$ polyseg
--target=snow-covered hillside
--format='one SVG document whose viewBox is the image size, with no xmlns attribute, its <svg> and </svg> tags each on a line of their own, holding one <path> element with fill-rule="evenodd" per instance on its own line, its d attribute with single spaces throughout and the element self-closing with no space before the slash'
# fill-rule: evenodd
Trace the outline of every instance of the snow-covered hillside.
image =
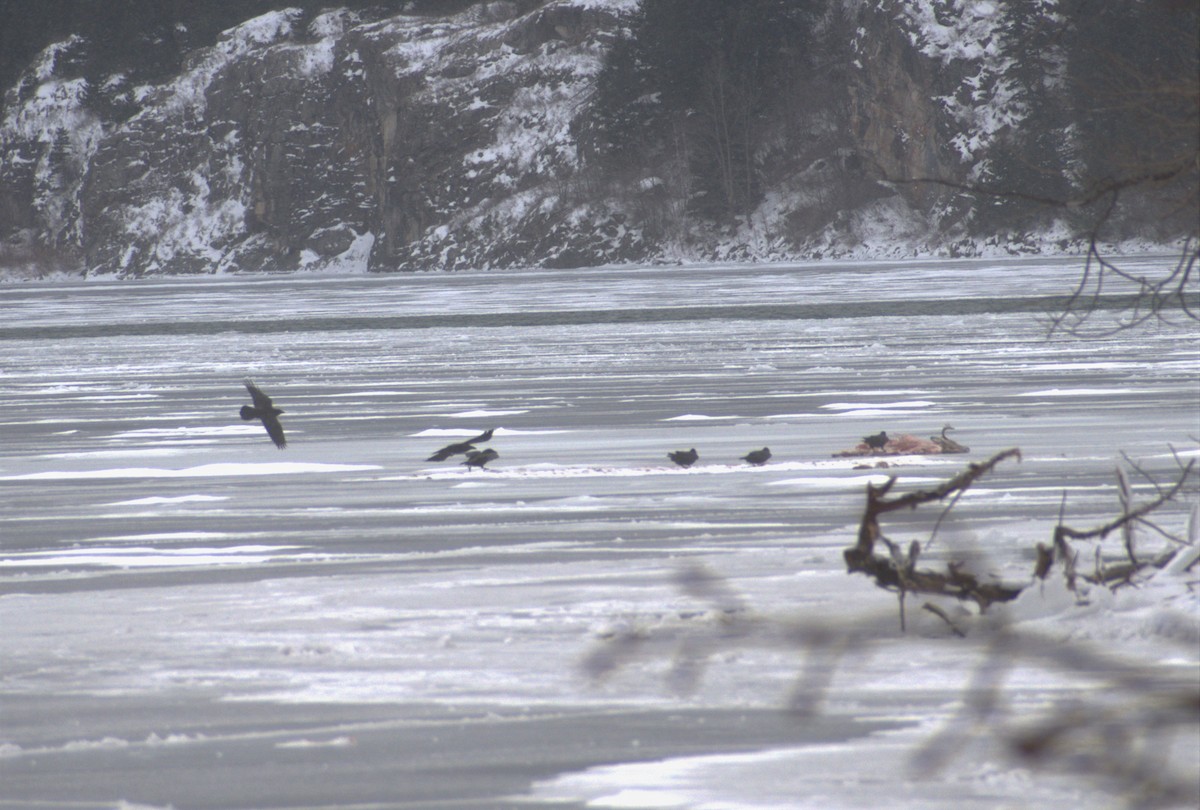
<svg viewBox="0 0 1200 810">
<path fill-rule="evenodd" d="M 29 275 L 62 268 L 118 276 L 307 270 L 341 272 L 524 266 L 571 267 L 633 261 L 1001 253 L 1072 249 L 1080 223 L 1028 206 L 997 219 L 995 205 L 947 188 L 898 181 L 927 176 L 1026 187 L 1027 158 L 1055 162 L 1069 180 L 1082 165 L 1077 122 L 1059 114 L 1071 64 L 1060 35 L 1073 24 L 1055 0 L 954 0 L 833 0 L 822 9 L 802 59 L 803 76 L 782 76 L 765 94 L 788 102 L 760 110 L 754 172 L 762 191 L 750 209 L 715 217 L 695 213 L 697 185 L 678 175 L 691 171 L 686 131 L 671 160 L 640 167 L 596 160 L 579 147 L 612 43 L 634 32 L 640 0 L 549 0 L 543 3 L 485 2 L 447 16 L 337 10 L 314 13 L 284 8 L 247 20 L 186 57 L 180 71 L 160 82 L 138 84 L 123 73 L 84 76 L 88 41 L 76 35 L 48 46 L 5 93 L 0 139 L 0 269 Z M 1179 232 L 1144 227 L 1156 218 L 1145 213 L 1111 236 L 1170 241 Z"/>
</svg>

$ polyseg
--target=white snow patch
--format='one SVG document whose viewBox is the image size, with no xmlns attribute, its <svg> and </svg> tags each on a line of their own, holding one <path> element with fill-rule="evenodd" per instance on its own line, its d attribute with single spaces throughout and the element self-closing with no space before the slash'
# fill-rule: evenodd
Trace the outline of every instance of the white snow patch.
<svg viewBox="0 0 1200 810">
<path fill-rule="evenodd" d="M 744 417 L 734 415 L 722 416 L 712 416 L 697 414 L 685 414 L 664 419 L 661 421 L 713 421 L 739 419 Z"/>
<path fill-rule="evenodd" d="M 138 457 L 143 458 L 177 456 L 185 451 L 181 446 L 171 448 L 137 448 L 108 450 L 86 451 L 46 454 L 40 457 L 47 459 L 83 459 L 124 458 Z"/>
<path fill-rule="evenodd" d="M 184 503 L 197 503 L 218 502 L 228 500 L 228 496 L 217 496 L 196 494 L 172 497 L 154 496 L 129 500 L 112 502 L 104 505 L 111 506 L 131 506 L 179 504 Z"/>
<path fill-rule="evenodd" d="M 86 549 L 45 552 L 16 553 L 0 559 L 0 568 L 84 566 L 118 567 L 118 568 L 204 566 L 238 564 L 260 564 L 285 557 L 289 560 L 300 558 L 328 559 L 329 554 L 287 554 L 290 550 L 302 548 L 302 546 L 262 545 L 246 545 L 217 548 L 205 547 L 164 549 L 149 547 L 90 547 Z"/>
<path fill-rule="evenodd" d="M 880 474 L 839 477 L 811 477 L 783 479 L 769 482 L 768 486 L 790 486 L 814 489 L 838 489 L 863 490 L 867 485 L 878 486 L 886 482 L 891 476 Z M 938 479 L 914 479 L 906 477 L 905 481 L 933 481 Z"/>
<path fill-rule="evenodd" d="M 349 748 L 357 745 L 355 738 L 348 736 L 340 736 L 325 740 L 300 739 L 276 743 L 275 747 L 282 749 L 302 749 L 325 748 Z"/>
<path fill-rule="evenodd" d="M 458 428 L 451 429 L 429 428 L 408 435 L 412 437 L 468 437 L 477 435 L 482 431 L 474 429 Z M 522 429 L 510 429 L 501 427 L 494 429 L 494 436 L 519 435 L 544 435 L 569 433 L 574 431 L 562 429 L 528 430 Z"/>
<path fill-rule="evenodd" d="M 0 476 L 0 480 L 59 480 L 125 478 L 176 478 L 230 476 L 252 476 L 342 472 L 355 472 L 380 469 L 377 465 L 316 463 L 304 462 L 268 462 L 264 463 L 216 463 L 181 469 L 149 468 L 115 468 L 111 469 L 50 471 L 9 476 Z"/>
<path fill-rule="evenodd" d="M 916 409 L 932 407 L 938 403 L 925 400 L 913 400 L 890 403 L 862 403 L 840 402 L 831 403 L 819 406 L 823 409 L 845 411 L 850 410 L 859 411 L 863 410 L 880 411 L 895 409 Z"/>
<path fill-rule="evenodd" d="M 341 253 L 330 257 L 324 258 L 310 250 L 303 251 L 300 265 L 308 273 L 326 273 L 340 275 L 365 274 L 368 269 L 370 255 L 376 238 L 374 233 L 369 232 L 359 233 L 353 230 L 354 237 L 349 247 Z"/>
</svg>

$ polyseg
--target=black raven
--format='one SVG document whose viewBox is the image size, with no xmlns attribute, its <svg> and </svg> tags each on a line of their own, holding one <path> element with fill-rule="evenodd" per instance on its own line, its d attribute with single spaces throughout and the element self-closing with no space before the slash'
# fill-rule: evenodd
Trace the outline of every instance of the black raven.
<svg viewBox="0 0 1200 810">
<path fill-rule="evenodd" d="M 472 450 L 467 452 L 467 460 L 461 463 L 469 468 L 484 468 L 487 463 L 499 457 L 499 453 L 491 447 L 481 451 Z"/>
<path fill-rule="evenodd" d="M 269 436 L 277 448 L 284 449 L 287 443 L 282 426 L 278 418 L 284 411 L 274 406 L 270 397 L 263 392 L 250 380 L 245 380 L 244 384 L 252 398 L 253 406 L 245 405 L 241 407 L 240 412 L 241 419 L 249 421 L 257 418 L 261 421 Z"/>
<path fill-rule="evenodd" d="M 878 434 L 864 437 L 862 441 L 867 444 L 869 448 L 876 450 L 884 448 L 889 440 L 886 431 L 882 431 Z"/>
<path fill-rule="evenodd" d="M 760 450 L 755 450 L 740 458 L 753 466 L 760 466 L 766 463 L 772 455 L 770 449 L 765 447 Z"/>
<path fill-rule="evenodd" d="M 443 461 L 454 455 L 462 453 L 466 453 L 475 449 L 475 445 L 469 441 L 465 441 L 448 445 L 442 448 L 429 457 L 426 461 Z"/>
<path fill-rule="evenodd" d="M 476 445 L 485 443 L 491 440 L 495 429 L 490 429 L 472 438 L 461 442 L 453 443 L 442 448 L 428 458 L 427 461 L 443 461 L 454 455 L 465 453 L 475 449 Z"/>
<path fill-rule="evenodd" d="M 676 451 L 668 453 L 668 458 L 680 466 L 686 468 L 694 464 L 698 459 L 698 454 L 694 447 L 687 451 Z"/>
</svg>

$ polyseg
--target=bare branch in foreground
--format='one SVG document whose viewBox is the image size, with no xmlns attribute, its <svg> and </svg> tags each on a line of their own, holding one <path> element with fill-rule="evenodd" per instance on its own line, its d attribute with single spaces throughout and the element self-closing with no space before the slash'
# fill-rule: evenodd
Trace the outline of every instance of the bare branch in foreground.
<svg viewBox="0 0 1200 810">
<path fill-rule="evenodd" d="M 1099 244 L 1098 225 L 1089 235 L 1088 249 L 1079 281 L 1062 310 L 1050 318 L 1049 334 L 1061 331 L 1073 336 L 1096 338 L 1110 336 L 1124 330 L 1140 326 L 1152 320 L 1168 321 L 1172 312 L 1178 311 L 1188 321 L 1200 321 L 1200 310 L 1196 309 L 1198 272 L 1200 260 L 1200 240 L 1191 236 L 1183 242 L 1174 266 L 1153 279 L 1124 270 L 1113 260 L 1105 256 Z M 1124 321 L 1105 327 L 1091 328 L 1091 321 L 1100 310 L 1106 283 L 1133 286 L 1134 301 L 1126 308 Z M 1111 215 L 1111 207 L 1102 218 L 1101 223 Z"/>
<path fill-rule="evenodd" d="M 1131 808 L 1198 806 L 1200 790 L 1189 763 L 1171 762 L 1171 743 L 1200 731 L 1200 684 L 1186 674 L 1148 667 L 1078 644 L 1068 644 L 1003 627 L 988 641 L 990 646 L 975 671 L 959 711 L 914 754 L 913 765 L 917 775 L 927 775 L 947 768 L 973 741 L 982 738 L 996 741 L 1015 764 L 1056 773 L 1068 772 L 1111 785 L 1125 797 Z M 1102 687 L 1049 708 L 1032 718 L 1005 706 L 1004 691 L 1007 677 L 1016 666 L 1042 668 Z"/>
<path fill-rule="evenodd" d="M 1169 756 L 1172 744 L 1200 732 L 1200 683 L 1187 671 L 1120 656 L 1081 642 L 1067 643 L 1000 622 L 977 625 L 968 636 L 942 609 L 927 604 L 926 609 L 943 618 L 962 646 L 962 667 L 969 678 L 959 697 L 960 708 L 950 713 L 942 727 L 912 752 L 913 776 L 924 777 L 947 770 L 974 745 L 996 748 L 1015 765 L 1057 775 L 1076 774 L 1126 800 L 1129 807 L 1195 806 L 1200 795 L 1191 764 Z M 786 708 L 802 718 L 818 712 L 837 687 L 838 676 L 865 656 L 908 661 L 913 651 L 885 614 L 860 615 L 855 620 L 786 618 L 753 612 L 750 607 L 731 613 L 723 610 L 724 599 L 703 599 L 709 608 L 650 619 L 646 625 L 634 624 L 603 637 L 583 661 L 584 672 L 597 681 L 640 662 L 665 659 L 672 662 L 664 680 L 673 691 L 687 693 L 697 688 L 715 655 L 741 650 L 801 651 L 806 655 L 786 698 Z M 1009 704 L 1012 675 L 1031 669 L 1045 670 L 1075 686 L 1066 702 L 1036 710 Z M 1167 635 L 1185 651 L 1200 642 L 1200 628 L 1180 618 L 1178 627 Z M 693 567 L 681 572 L 678 582 L 696 578 L 715 583 L 720 578 L 705 569 Z M 727 596 L 731 591 L 723 581 L 714 591 Z M 954 678 L 955 672 L 943 672 L 939 678 Z"/>
<path fill-rule="evenodd" d="M 1029 583 L 1011 584 L 982 580 L 955 562 L 948 562 L 943 570 L 916 567 L 922 548 L 919 542 L 913 540 L 905 553 L 886 536 L 880 525 L 881 516 L 900 509 L 910 509 L 953 496 L 950 506 L 939 515 L 934 532 L 963 493 L 976 481 L 1006 459 L 1020 458 L 1020 451 L 1015 448 L 998 453 L 983 463 L 970 463 L 965 471 L 931 489 L 914 491 L 898 497 L 888 497 L 897 480 L 894 476 L 878 487 L 867 484 L 867 501 L 860 523 L 856 545 L 843 551 L 848 573 L 863 573 L 873 578 L 877 586 L 899 594 L 901 629 L 906 625 L 904 601 L 908 594 L 939 596 L 974 602 L 983 613 L 993 604 L 1015 600 Z M 1100 539 L 1120 530 L 1129 561 L 1105 566 L 1097 546 L 1095 572 L 1083 578 L 1095 584 L 1127 583 L 1140 571 L 1165 567 L 1188 541 L 1174 535 L 1149 520 L 1150 515 L 1179 496 L 1194 477 L 1195 460 L 1180 465 L 1179 475 L 1171 486 L 1161 486 L 1140 467 L 1130 464 L 1155 487 L 1157 498 L 1135 507 L 1132 488 L 1123 470 L 1117 473 L 1121 515 L 1098 527 L 1085 530 L 1074 529 L 1064 524 L 1065 496 L 1051 546 L 1038 543 L 1033 581 L 1044 581 L 1055 562 L 1061 563 L 1068 588 L 1077 592 L 1078 554 L 1069 541 Z M 1144 525 L 1177 545 L 1154 556 L 1139 556 L 1135 548 L 1136 527 Z M 875 551 L 880 543 L 887 549 L 887 555 Z"/>
<path fill-rule="evenodd" d="M 1093 184 L 1072 198 L 1059 198 L 1013 189 L 932 177 L 903 178 L 885 177 L 892 184 L 933 185 L 980 197 L 1019 200 L 1065 212 L 1100 206 L 1099 212 L 1081 237 L 1086 240 L 1087 248 L 1079 280 L 1061 310 L 1049 318 L 1048 334 L 1063 332 L 1073 336 L 1094 338 L 1107 336 L 1154 321 L 1170 321 L 1173 314 L 1180 313 L 1185 321 L 1200 322 L 1200 237 L 1194 231 L 1180 243 L 1176 260 L 1149 277 L 1123 269 L 1118 261 L 1105 255 L 1103 234 L 1106 225 L 1114 218 L 1122 193 L 1174 183 L 1186 183 L 1188 175 L 1194 173 L 1198 165 L 1198 154 L 1192 151 L 1172 162 L 1150 165 L 1122 176 L 1106 178 Z M 1132 292 L 1132 300 L 1119 302 L 1121 321 L 1107 325 L 1093 326 L 1095 316 L 1105 308 L 1104 291 L 1113 292 L 1112 285 L 1117 285 L 1117 292 Z M 1195 207 L 1197 194 L 1193 191 L 1188 205 Z"/>
<path fill-rule="evenodd" d="M 1173 485 L 1165 488 L 1155 484 L 1158 497 L 1132 509 L 1132 496 L 1127 479 L 1122 472 L 1118 471 L 1118 485 L 1123 514 L 1113 520 L 1092 529 L 1078 530 L 1065 525 L 1061 515 L 1053 535 L 1053 552 L 1064 564 L 1068 588 L 1076 590 L 1075 562 L 1078 556 L 1068 541 L 1101 540 L 1117 530 L 1122 531 L 1129 562 L 1106 567 L 1098 567 L 1096 573 L 1085 579 L 1096 584 L 1128 583 L 1133 575 L 1147 568 L 1162 568 L 1171 562 L 1181 548 L 1188 546 L 1188 541 L 1164 531 L 1146 517 L 1177 497 L 1194 477 L 1195 459 L 1184 464 Z M 1137 559 L 1133 545 L 1133 528 L 1139 524 L 1150 526 L 1176 545 L 1149 559 Z"/>
<path fill-rule="evenodd" d="M 1074 774 L 1110 791 L 1132 808 L 1200 806 L 1200 788 L 1185 742 L 1200 733 L 1200 684 L 1193 670 L 1124 656 L 1081 642 L 1052 638 L 1011 625 L 1004 617 L 965 624 L 931 601 L 922 610 L 940 618 L 962 647 L 967 684 L 943 726 L 913 753 L 912 766 L 918 777 L 946 770 L 974 744 L 1002 753 L 1015 765 L 1057 775 Z M 644 660 L 670 660 L 665 682 L 677 693 L 696 690 L 715 659 L 736 650 L 780 650 L 805 656 L 785 701 L 789 710 L 803 717 L 819 711 L 848 667 L 846 659 L 891 656 L 908 661 L 912 652 L 905 637 L 884 614 L 809 619 L 760 614 L 722 578 L 705 568 L 691 565 L 675 577 L 678 589 L 703 603 L 701 609 L 629 623 L 603 637 L 582 662 L 584 671 L 597 681 Z M 1014 448 L 977 464 L 931 489 L 889 497 L 897 478 L 870 486 L 856 544 L 843 552 L 850 571 L 871 574 L 881 588 L 900 594 L 923 592 L 976 602 L 981 610 L 1046 580 L 1059 561 L 1067 587 L 1077 590 L 1079 578 L 1101 587 L 1117 587 L 1138 573 L 1182 578 L 1200 563 L 1200 505 L 1192 507 L 1186 538 L 1170 537 L 1171 545 L 1160 555 L 1142 553 L 1126 540 L 1127 563 L 1105 567 L 1097 545 L 1097 573 L 1080 578 L 1076 566 L 1079 553 L 1069 543 L 1100 539 L 1147 522 L 1148 515 L 1177 498 L 1195 478 L 1195 461 L 1178 460 L 1178 478 L 1169 486 L 1161 485 L 1133 462 L 1129 465 L 1150 482 L 1155 498 L 1137 506 L 1134 489 L 1123 472 L 1117 479 L 1122 514 L 1099 526 L 1082 531 L 1065 526 L 1065 496 L 1051 545 L 1037 544 L 1034 575 L 1022 587 L 980 583 L 950 563 L 945 572 L 917 568 L 922 546 L 914 540 L 905 548 L 883 536 L 879 518 L 884 514 L 958 496 L 1003 460 L 1021 457 Z M 1013 674 L 1031 669 L 1044 670 L 1074 686 L 1061 703 L 1034 710 L 1010 705 Z M 1186 658 L 1200 643 L 1200 626 L 1189 616 L 1164 616 L 1163 641 L 1178 644 Z M 1172 751 L 1183 740 L 1183 755 Z"/>
<path fill-rule="evenodd" d="M 923 504 L 942 500 L 952 495 L 958 496 L 980 478 L 1005 459 L 1020 458 L 1020 451 L 1014 448 L 1004 451 L 981 463 L 971 463 L 964 472 L 930 490 L 919 490 L 891 499 L 887 496 L 897 480 L 894 476 L 878 487 L 867 484 L 867 503 L 860 523 L 856 545 L 843 551 L 848 573 L 863 573 L 873 578 L 879 587 L 897 592 L 901 601 L 903 626 L 903 598 L 909 593 L 944 596 L 973 601 L 984 611 L 992 604 L 1014 600 L 1024 588 L 983 581 L 954 563 L 947 564 L 945 571 L 915 568 L 920 546 L 914 541 L 907 556 L 898 556 L 894 547 L 884 534 L 879 523 L 881 515 L 901 509 L 914 509 Z M 874 552 L 877 542 L 888 546 L 891 552 L 886 556 Z"/>
</svg>

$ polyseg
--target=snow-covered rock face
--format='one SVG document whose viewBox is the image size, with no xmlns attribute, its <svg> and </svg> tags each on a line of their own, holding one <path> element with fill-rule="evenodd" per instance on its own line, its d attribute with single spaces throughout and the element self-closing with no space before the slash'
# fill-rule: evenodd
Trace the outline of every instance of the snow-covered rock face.
<svg viewBox="0 0 1200 810">
<path fill-rule="evenodd" d="M 992 0 L 954 0 L 950 3 L 912 2 L 900 4 L 896 15 L 912 47 L 941 67 L 956 67 L 962 75 L 946 95 L 934 99 L 957 128 L 950 141 L 957 157 L 980 168 L 984 163 L 978 161 L 1005 131 L 1018 129 L 1029 113 L 1030 97 L 1046 87 L 1030 86 L 1029 77 L 1039 84 L 1062 86 L 1059 71 L 1065 59 L 1052 36 L 1039 43 L 1029 42 L 1031 28 L 1051 27 L 1056 31 L 1065 21 L 1058 10 L 1059 0 L 1036 0 L 1006 3 Z M 1041 45 L 1034 64 L 1030 64 L 1031 51 Z M 1043 21 L 1031 25 L 1030 19 Z"/>
<path fill-rule="evenodd" d="M 491 3 L 456 17 L 401 26 L 393 22 L 362 32 L 353 46 L 369 86 L 386 83 L 386 90 L 373 94 L 382 163 L 387 166 L 377 189 L 384 213 L 374 257 L 381 266 L 407 269 L 547 264 L 590 264 L 635 256 L 628 251 L 637 237 L 592 208 L 583 193 L 572 185 L 580 162 L 571 126 L 584 109 L 595 76 L 602 66 L 605 43 L 617 28 L 619 3 L 553 2 L 530 14 L 518 15 L 508 3 Z"/>
<path fill-rule="evenodd" d="M 332 105 L 336 43 L 358 20 L 352 14 L 324 13 L 302 29 L 299 11 L 270 12 L 225 32 L 215 46 L 193 56 L 176 79 L 152 90 L 148 105 L 102 142 L 87 181 L 84 213 L 89 223 L 88 264 L 90 272 L 126 275 L 221 272 L 232 269 L 267 271 L 321 266 L 366 269 L 362 239 L 370 233 L 356 212 L 368 208 L 360 166 L 339 147 L 339 110 Z"/>
<path fill-rule="evenodd" d="M 85 45 L 79 37 L 71 37 L 46 48 L 33 63 L 19 84 L 7 92 L 0 127 L 0 227 L 9 232 L 0 235 L 24 243 L 31 241 L 30 231 L 40 231 L 40 241 L 46 247 L 63 249 L 70 255 L 81 242 L 79 208 L 82 179 L 105 129 L 103 122 L 85 105 L 89 89 L 84 79 L 66 76 L 64 68 Z"/>
<path fill-rule="evenodd" d="M 87 42 L 75 36 L 46 48 L 5 96 L 0 122 L 0 272 L 41 261 L 103 275 L 445 269 L 532 266 L 564 267 L 659 259 L 776 259 L 817 256 L 971 252 L 985 242 L 977 204 L 940 186 L 886 182 L 924 177 L 999 183 L 1007 179 L 1004 161 L 1022 163 L 1035 114 L 1055 105 L 1066 67 L 1054 36 L 1066 26 L 1054 0 L 846 0 L 831 2 L 816 34 L 823 68 L 790 89 L 798 98 L 762 127 L 771 134 L 759 156 L 763 194 L 756 210 L 715 223 L 690 214 L 683 160 L 636 177 L 585 159 L 578 147 L 608 46 L 628 27 L 639 0 L 551 0 L 545 3 L 486 2 L 449 16 L 371 16 L 371 12 L 276 10 L 226 30 L 213 45 L 188 54 L 179 73 L 161 84 L 137 85 L 123 73 L 89 81 L 78 68 Z M 1074 159 L 1070 121 L 1046 133 L 1043 112 L 1037 137 L 1057 145 L 1065 167 Z M 1061 235 L 1062 227 L 1047 219 L 1040 233 Z"/>
<path fill-rule="evenodd" d="M 308 21 L 295 9 L 271 12 L 224 32 L 216 44 L 191 55 L 173 81 L 128 91 L 140 110 L 122 123 L 103 122 L 86 107 L 87 80 L 65 78 L 55 60 L 78 43 L 71 40 L 50 47 L 6 102 L 0 158 L 6 180 L 6 208 L 23 214 L 0 219 L 7 236 L 21 228 L 45 232 L 77 251 L 91 274 L 139 275 L 243 271 L 413 269 L 543 263 L 604 261 L 636 238 L 617 226 L 589 223 L 584 208 L 569 200 L 569 182 L 578 162 L 570 126 L 603 59 L 603 43 L 633 4 L 561 0 L 524 15 L 511 3 L 488 3 L 447 18 L 404 16 L 370 20 L 348 11 L 325 12 Z"/>
</svg>

